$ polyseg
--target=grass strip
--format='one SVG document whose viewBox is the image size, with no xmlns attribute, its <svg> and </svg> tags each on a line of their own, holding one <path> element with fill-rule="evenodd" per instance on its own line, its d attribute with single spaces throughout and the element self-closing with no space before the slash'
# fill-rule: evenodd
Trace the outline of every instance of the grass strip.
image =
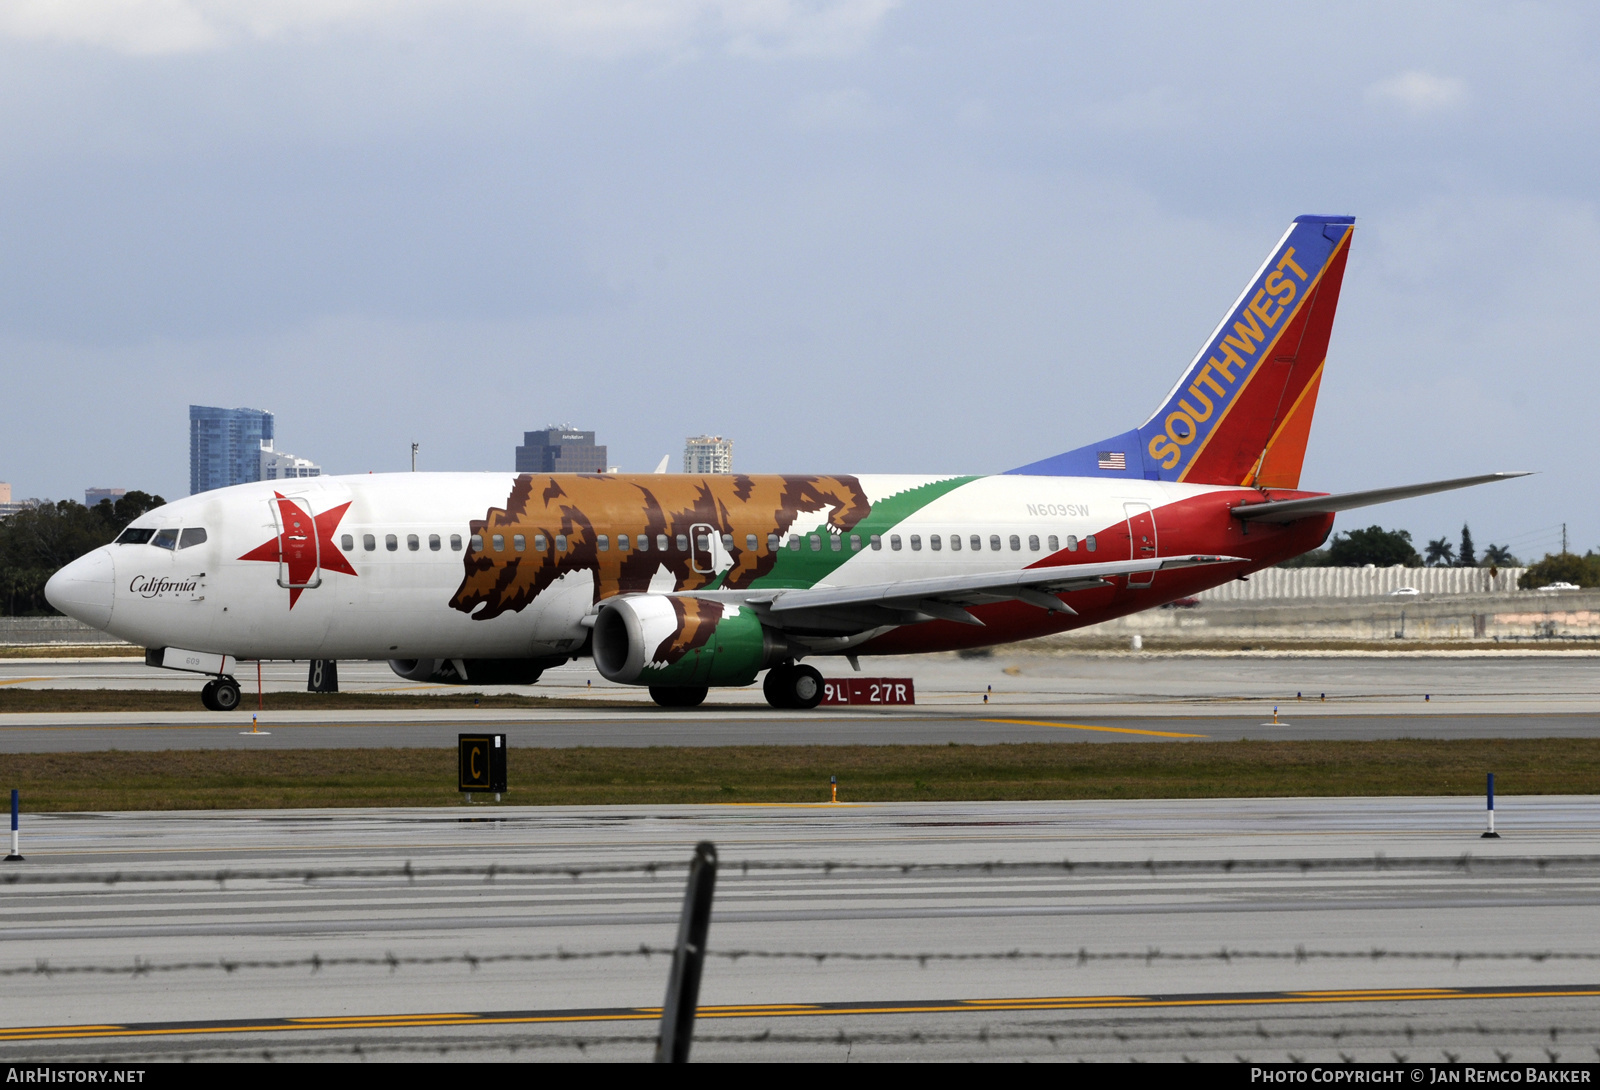
<svg viewBox="0 0 1600 1090">
<path fill-rule="evenodd" d="M 436 690 L 431 692 L 401 693 L 349 692 L 332 693 L 276 692 L 265 695 L 265 708 L 280 711 L 369 710 L 378 713 L 393 709 L 486 708 L 598 708 L 610 706 L 638 708 L 640 700 L 607 702 L 589 699 Z M 202 712 L 198 686 L 192 691 L 52 688 L 29 689 L 18 686 L 0 686 L 0 714 L 28 712 Z M 248 727 L 248 714 L 256 709 L 256 694 L 248 691 L 239 710 L 233 713 Z"/>
<path fill-rule="evenodd" d="M 1431 795 L 1474 795 L 1483 792 L 1485 771 L 1494 771 L 1502 794 L 1600 794 L 1600 739 L 1499 739 L 1106 744 L 1082 743 L 916 746 L 773 746 L 511 749 L 507 805 L 559 805 L 706 803 L 816 803 L 828 801 L 830 775 L 839 776 L 841 801 L 1004 800 Z M 1 787 L 16 786 L 28 812 L 69 811 L 459 805 L 454 749 L 211 750 L 14 754 L 0 756 Z"/>
</svg>

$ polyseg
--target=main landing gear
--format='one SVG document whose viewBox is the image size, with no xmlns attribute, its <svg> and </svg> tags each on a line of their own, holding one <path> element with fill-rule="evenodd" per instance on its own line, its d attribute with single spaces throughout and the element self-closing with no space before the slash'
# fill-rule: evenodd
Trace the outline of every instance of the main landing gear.
<svg viewBox="0 0 1600 1090">
<path fill-rule="evenodd" d="M 783 709 L 811 709 L 819 705 L 823 696 L 823 681 L 821 673 L 809 666 L 789 663 L 773 667 L 769 670 L 763 683 L 764 694 L 771 707 Z"/>
<path fill-rule="evenodd" d="M 219 711 L 231 711 L 239 708 L 242 698 L 242 692 L 238 683 L 232 676 L 223 675 L 204 686 L 201 692 L 201 702 L 208 710 Z"/>
</svg>

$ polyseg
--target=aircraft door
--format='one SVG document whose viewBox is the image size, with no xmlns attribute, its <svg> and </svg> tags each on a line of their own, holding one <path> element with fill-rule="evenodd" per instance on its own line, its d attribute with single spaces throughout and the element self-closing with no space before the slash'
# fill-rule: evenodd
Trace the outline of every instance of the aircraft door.
<svg viewBox="0 0 1600 1090">
<path fill-rule="evenodd" d="M 304 497 L 276 497 L 268 502 L 277 534 L 278 560 L 278 586 L 293 590 L 314 589 L 321 586 L 320 538 L 314 520 L 310 501 Z"/>
<path fill-rule="evenodd" d="M 1128 528 L 1131 560 L 1155 559 L 1159 555 L 1156 525 L 1151 507 L 1146 503 L 1128 502 L 1123 504 Z M 1128 588 L 1147 588 L 1153 583 L 1154 571 L 1129 575 Z"/>
<path fill-rule="evenodd" d="M 691 567 L 697 574 L 714 574 L 716 570 L 716 561 L 717 529 L 708 524 L 701 523 L 692 525 L 690 532 L 690 545 Z"/>
</svg>

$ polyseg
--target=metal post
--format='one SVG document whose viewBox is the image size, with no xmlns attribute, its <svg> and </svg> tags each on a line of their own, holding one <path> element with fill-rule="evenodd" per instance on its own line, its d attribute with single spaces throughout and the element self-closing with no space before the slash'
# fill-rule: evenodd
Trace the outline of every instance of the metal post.
<svg viewBox="0 0 1600 1090">
<path fill-rule="evenodd" d="M 687 882 L 684 904 L 667 987 L 655 1059 L 657 1063 L 688 1063 L 716 879 L 717 857 L 715 846 L 710 841 L 702 841 L 696 847 Z"/>
<path fill-rule="evenodd" d="M 20 854 L 19 843 L 19 793 L 17 789 L 11 789 L 11 847 L 10 854 L 6 857 L 6 861 L 21 861 L 25 858 Z"/>
<path fill-rule="evenodd" d="M 1487 777 L 1487 818 L 1488 822 L 1487 831 L 1482 834 L 1481 839 L 1496 839 L 1500 838 L 1495 829 L 1494 782 L 1494 773 L 1490 772 Z"/>
</svg>

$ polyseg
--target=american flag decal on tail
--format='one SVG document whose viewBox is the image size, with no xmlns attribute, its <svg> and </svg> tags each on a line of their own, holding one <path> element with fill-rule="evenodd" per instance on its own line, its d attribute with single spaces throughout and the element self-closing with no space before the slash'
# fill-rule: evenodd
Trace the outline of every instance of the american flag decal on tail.
<svg viewBox="0 0 1600 1090">
<path fill-rule="evenodd" d="M 1108 470 L 1125 471 L 1127 467 L 1125 452 L 1097 451 L 1097 464 L 1099 469 Z"/>
</svg>

